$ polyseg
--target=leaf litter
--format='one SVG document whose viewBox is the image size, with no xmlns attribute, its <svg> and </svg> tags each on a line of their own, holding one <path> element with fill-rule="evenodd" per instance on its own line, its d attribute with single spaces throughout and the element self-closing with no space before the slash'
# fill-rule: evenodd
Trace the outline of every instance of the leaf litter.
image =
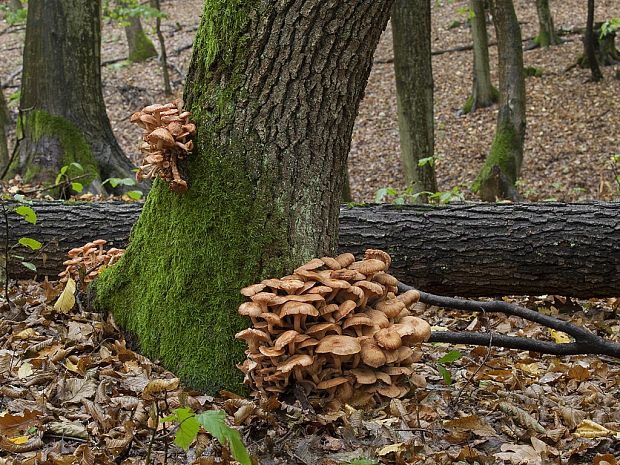
<svg viewBox="0 0 620 465">
<path fill-rule="evenodd" d="M 214 398 L 181 386 L 175 375 L 130 348 L 111 317 L 75 308 L 64 313 L 53 306 L 62 290 L 58 283 L 22 281 L 12 290 L 11 304 L 5 304 L 0 314 L 0 465 L 69 464 L 144 464 L 150 444 L 152 463 L 191 464 L 233 463 L 230 451 L 202 430 L 194 441 L 190 436 L 187 452 L 172 443 L 174 428 L 163 430 L 161 420 L 181 407 L 197 413 L 223 409 L 227 423 L 237 429 L 254 460 L 264 464 L 299 464 L 396 463 L 409 464 L 478 463 L 539 464 L 552 463 L 616 465 L 620 457 L 620 360 L 591 356 L 559 357 L 494 348 L 424 344 L 424 358 L 418 365 L 408 395 L 367 411 L 347 406 L 338 411 L 314 411 L 296 397 L 247 399 L 226 391 Z M 532 323 L 503 315 L 466 315 L 456 311 L 417 304 L 416 310 L 435 326 L 455 330 L 470 329 L 550 339 L 550 332 Z M 619 299 L 568 302 L 572 311 L 562 316 L 618 341 L 620 337 Z M 546 296 L 519 300 L 521 304 L 556 315 L 568 303 L 566 298 Z M 440 359 L 451 377 L 449 386 L 438 369 Z M 159 422 L 153 437 L 154 406 L 157 402 Z"/>
</svg>

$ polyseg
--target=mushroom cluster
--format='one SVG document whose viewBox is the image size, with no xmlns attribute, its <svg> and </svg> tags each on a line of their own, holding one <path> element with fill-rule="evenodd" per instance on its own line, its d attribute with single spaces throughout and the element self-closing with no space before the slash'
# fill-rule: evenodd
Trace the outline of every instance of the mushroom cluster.
<svg viewBox="0 0 620 465">
<path fill-rule="evenodd" d="M 419 300 L 419 293 L 413 289 L 397 296 L 397 279 L 387 273 L 392 258 L 385 251 L 368 249 L 363 260 L 357 261 L 351 253 L 313 260 L 296 269 L 293 274 L 279 279 L 269 279 L 242 289 L 241 293 L 250 299 L 239 306 L 239 313 L 251 319 L 252 327 L 237 333 L 236 338 L 243 340 L 248 344 L 247 358 L 240 367 L 245 375 L 245 381 L 258 393 L 284 393 L 293 385 L 302 386 L 310 400 L 330 408 L 339 408 L 344 402 L 356 406 L 365 406 L 386 398 L 402 397 L 408 392 L 412 364 L 420 360 L 423 354 L 413 347 L 430 338 L 430 324 L 412 315 L 409 309 Z"/>
<path fill-rule="evenodd" d="M 190 121 L 191 113 L 183 110 L 180 100 L 163 105 L 159 104 L 150 105 L 132 115 L 130 121 L 144 129 L 143 142 L 140 149 L 144 157 L 141 165 L 136 175 L 138 181 L 160 177 L 168 183 L 171 190 L 180 194 L 187 190 L 187 183 L 180 172 L 178 162 L 191 154 L 193 147 L 191 137 L 195 134 L 196 128 L 195 124 Z"/>
<path fill-rule="evenodd" d="M 107 241 L 103 239 L 98 239 L 84 245 L 84 246 L 71 249 L 68 253 L 69 259 L 62 263 L 67 267 L 64 271 L 59 274 L 60 282 L 65 282 L 70 278 L 85 285 L 93 281 L 102 270 L 118 261 L 124 252 L 124 249 L 112 248 L 105 250 L 103 248 Z"/>
</svg>

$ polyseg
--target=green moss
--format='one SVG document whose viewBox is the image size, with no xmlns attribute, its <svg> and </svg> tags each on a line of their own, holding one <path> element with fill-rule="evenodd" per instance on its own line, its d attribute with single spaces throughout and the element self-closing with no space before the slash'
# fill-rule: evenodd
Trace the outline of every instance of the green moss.
<svg viewBox="0 0 620 465">
<path fill-rule="evenodd" d="M 508 124 L 497 129 L 490 151 L 482 168 L 471 188 L 472 191 L 478 193 L 483 185 L 491 176 L 494 167 L 497 166 L 506 177 L 514 183 L 516 180 L 518 172 L 517 161 L 514 156 L 514 147 L 518 145 L 518 137 L 513 128 Z"/>
<path fill-rule="evenodd" d="M 35 182 L 53 181 L 61 167 L 75 162 L 81 164 L 87 176 L 79 181 L 85 185 L 98 178 L 98 166 L 90 146 L 81 130 L 71 122 L 65 118 L 53 115 L 41 110 L 24 112 L 18 121 L 17 133 L 19 138 L 26 138 L 36 150 L 49 150 L 41 144 L 46 140 L 57 141 L 62 149 L 62 156 L 58 166 L 43 166 L 30 162 L 25 166 L 25 170 L 22 174 L 25 183 Z M 8 176 L 14 176 L 18 171 L 19 156 L 15 158 L 8 172 Z"/>
<path fill-rule="evenodd" d="M 163 182 L 155 182 L 139 220 L 132 232 L 129 248 L 120 262 L 104 273 L 94 285 L 96 308 L 111 311 L 120 325 L 137 336 L 143 353 L 159 360 L 189 385 L 214 393 L 223 388 L 241 390 L 241 373 L 234 366 L 243 360 L 244 345 L 234 339 L 234 334 L 249 323 L 235 312 L 242 300 L 239 289 L 264 277 L 289 273 L 301 252 L 292 250 L 288 238 L 288 222 L 284 211 L 272 197 L 271 186 L 277 183 L 277 170 L 263 169 L 259 179 L 247 170 L 247 160 L 260 160 L 267 165 L 262 148 L 247 134 L 235 135 L 230 124 L 237 98 L 243 94 L 241 63 L 245 63 L 247 51 L 243 46 L 245 21 L 239 14 L 244 2 L 209 0 L 198 32 L 186 96 L 186 102 L 198 126 L 194 152 L 187 164 L 189 190 L 183 195 L 172 194 Z"/>
<path fill-rule="evenodd" d="M 524 67 L 524 77 L 540 77 L 543 75 L 543 71 L 541 68 L 526 66 L 528 67 Z"/>
<path fill-rule="evenodd" d="M 131 62 L 141 62 L 146 60 L 152 57 L 157 56 L 157 52 L 152 41 L 148 37 L 143 31 L 138 31 L 140 32 L 135 33 L 134 39 L 134 43 L 129 52 L 128 60 Z"/>
<path fill-rule="evenodd" d="M 463 114 L 467 114 L 471 112 L 472 111 L 473 103 L 473 95 L 469 95 L 465 103 L 462 108 Z"/>
<path fill-rule="evenodd" d="M 476 104 L 476 108 L 484 108 L 482 107 L 490 106 L 494 103 L 499 102 L 499 92 L 497 88 L 491 85 L 491 101 L 487 104 L 482 104 L 479 102 Z M 474 106 L 474 99 L 473 94 L 470 94 L 466 100 L 463 106 L 462 110 L 463 114 L 469 114 L 473 110 Z"/>
</svg>

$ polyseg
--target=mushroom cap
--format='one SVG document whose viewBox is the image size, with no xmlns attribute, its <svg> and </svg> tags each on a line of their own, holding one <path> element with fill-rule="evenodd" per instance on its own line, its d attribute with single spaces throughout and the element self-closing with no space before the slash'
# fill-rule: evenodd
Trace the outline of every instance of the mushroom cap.
<svg viewBox="0 0 620 465">
<path fill-rule="evenodd" d="M 384 328 L 375 333 L 374 336 L 375 340 L 380 347 L 390 350 L 394 350 L 399 348 L 402 344 L 401 336 L 394 330 L 390 328 Z"/>
<path fill-rule="evenodd" d="M 318 316 L 319 313 L 315 306 L 308 303 L 291 300 L 284 303 L 281 308 L 280 313 L 280 318 L 291 315 L 300 315 Z"/>
<path fill-rule="evenodd" d="M 386 356 L 379 346 L 372 339 L 368 339 L 363 341 L 361 345 L 361 357 L 363 362 L 367 365 L 374 368 L 378 368 L 386 363 Z"/>
<path fill-rule="evenodd" d="M 340 335 L 342 331 L 341 326 L 334 323 L 322 322 L 324 323 L 318 323 L 311 326 L 306 329 L 306 334 L 312 336 L 316 336 L 317 334 L 324 335 L 329 331 L 333 331 L 337 334 Z"/>
<path fill-rule="evenodd" d="M 420 292 L 414 289 L 410 289 L 404 293 L 397 296 L 397 300 L 398 299 L 404 302 L 407 308 L 408 308 L 412 305 L 418 302 L 420 298 Z"/>
<path fill-rule="evenodd" d="M 271 340 L 268 333 L 263 332 L 263 331 L 251 328 L 247 328 L 235 334 L 235 338 L 250 341 L 250 340 L 268 342 Z"/>
<path fill-rule="evenodd" d="M 345 280 L 349 281 L 354 280 L 360 276 L 362 276 L 361 279 L 365 279 L 365 277 L 358 272 L 354 270 L 344 269 L 335 270 L 330 273 L 330 277 L 333 279 L 338 279 Z"/>
<path fill-rule="evenodd" d="M 351 287 L 351 284 L 345 280 L 340 279 L 336 279 L 325 277 L 319 281 L 323 284 L 333 289 L 347 289 Z"/>
<path fill-rule="evenodd" d="M 369 259 L 352 263 L 349 267 L 349 269 L 355 270 L 365 275 L 376 273 L 387 269 L 387 265 L 383 261 L 376 259 Z"/>
<path fill-rule="evenodd" d="M 372 280 L 372 281 L 376 282 L 385 286 L 397 286 L 398 282 L 398 280 L 393 276 L 387 273 L 383 272 L 378 272 L 373 275 Z"/>
<path fill-rule="evenodd" d="M 338 270 L 342 268 L 342 265 L 335 258 L 331 257 L 321 257 L 321 259 L 326 266 L 332 270 Z"/>
<path fill-rule="evenodd" d="M 304 286 L 304 282 L 300 280 L 294 279 L 285 280 L 279 279 L 265 279 L 261 283 L 273 289 L 283 290 L 288 293 L 293 293 L 300 289 Z"/>
<path fill-rule="evenodd" d="M 318 294 L 324 296 L 325 296 L 329 294 L 334 290 L 330 287 L 326 286 L 314 286 L 307 291 L 307 294 Z"/>
<path fill-rule="evenodd" d="M 317 258 L 315 258 L 294 270 L 294 273 L 298 273 L 300 271 L 308 271 L 317 269 L 323 266 L 324 265 L 323 261 Z"/>
<path fill-rule="evenodd" d="M 239 306 L 238 313 L 243 316 L 252 317 L 256 317 L 261 314 L 263 310 L 261 305 L 255 302 L 244 302 Z"/>
<path fill-rule="evenodd" d="M 368 368 L 357 368 L 350 370 L 350 373 L 354 375 L 358 384 L 372 384 L 376 382 L 377 378 L 375 371 Z"/>
<path fill-rule="evenodd" d="M 165 145 L 172 147 L 176 146 L 174 138 L 168 129 L 161 127 L 154 130 L 146 136 L 146 140 L 150 143 L 156 143 L 161 142 Z"/>
<path fill-rule="evenodd" d="M 240 290 L 241 294 L 247 297 L 250 297 L 262 291 L 265 287 L 265 285 L 261 283 L 257 283 L 259 284 L 254 284 L 243 288 Z"/>
<path fill-rule="evenodd" d="M 261 314 L 257 316 L 258 318 L 263 319 L 270 325 L 281 326 L 283 326 L 283 323 L 281 319 L 277 314 L 269 312 L 261 312 Z"/>
<path fill-rule="evenodd" d="M 361 352 L 361 347 L 359 341 L 353 337 L 341 335 L 330 335 L 323 338 L 318 345 L 315 350 L 316 353 L 329 353 L 342 356 L 351 355 Z"/>
<path fill-rule="evenodd" d="M 431 328 L 428 322 L 420 318 L 412 316 L 407 316 L 402 318 L 398 324 L 393 325 L 394 328 L 402 338 L 406 338 L 407 344 L 412 343 L 425 342 L 430 338 L 431 332 Z"/>
<path fill-rule="evenodd" d="M 168 108 L 164 105 L 158 104 L 153 104 L 143 108 L 142 112 L 145 113 L 149 114 L 158 113 L 166 110 Z"/>
<path fill-rule="evenodd" d="M 274 347 L 261 346 L 260 348 L 259 346 L 259 352 L 264 355 L 268 357 L 277 357 L 283 355 L 286 351 L 282 348 L 279 349 Z"/>
<path fill-rule="evenodd" d="M 374 322 L 369 317 L 362 313 L 363 314 L 355 314 L 347 318 L 342 324 L 342 328 L 345 329 L 352 327 L 361 326 L 374 326 Z"/>
<path fill-rule="evenodd" d="M 393 366 L 391 367 L 384 367 L 383 370 L 385 372 L 389 375 L 391 376 L 406 375 L 410 375 L 414 372 L 410 368 L 401 366 Z"/>
<path fill-rule="evenodd" d="M 354 263 L 355 259 L 354 255 L 350 253 L 344 253 L 335 257 L 335 260 L 340 264 L 342 268 L 345 268 Z"/>
<path fill-rule="evenodd" d="M 374 324 L 380 328 L 385 328 L 390 326 L 390 322 L 388 318 L 385 313 L 381 311 L 376 309 L 368 308 L 364 313 L 372 320 Z"/>
<path fill-rule="evenodd" d="M 397 316 L 402 310 L 406 308 L 405 303 L 400 300 L 396 299 L 390 299 L 388 300 L 384 300 L 376 304 L 375 308 L 385 314 L 387 318 L 393 318 Z"/>
<path fill-rule="evenodd" d="M 393 384 L 389 384 L 391 385 L 383 386 L 379 387 L 377 390 L 378 393 L 385 397 L 393 398 L 397 398 L 401 396 L 402 394 L 401 388 L 397 385 Z"/>
<path fill-rule="evenodd" d="M 259 292 L 249 297 L 252 301 L 270 306 L 280 305 L 286 301 L 286 297 L 277 295 L 273 293 L 265 292 Z"/>
<path fill-rule="evenodd" d="M 337 377 L 330 379 L 321 381 L 318 385 L 317 383 L 317 389 L 323 390 L 333 388 L 342 384 L 350 382 L 349 378 L 345 377 Z"/>
<path fill-rule="evenodd" d="M 390 384 L 392 383 L 392 380 L 389 374 L 385 373 L 384 371 L 379 370 L 375 372 L 377 379 L 389 385 Z"/>
<path fill-rule="evenodd" d="M 278 371 L 285 373 L 290 372 L 293 368 L 298 367 L 304 367 L 311 366 L 315 359 L 311 356 L 306 354 L 298 354 L 289 358 L 285 361 L 277 366 Z"/>
<path fill-rule="evenodd" d="M 398 350 L 392 350 L 384 349 L 383 351 L 386 357 L 386 364 L 390 364 L 395 363 L 399 356 Z"/>
<path fill-rule="evenodd" d="M 382 261 L 389 267 L 392 261 L 391 256 L 387 252 L 377 249 L 368 249 L 365 251 L 364 258 L 366 260 L 373 259 L 377 259 Z"/>
<path fill-rule="evenodd" d="M 296 338 L 299 334 L 296 330 L 289 330 L 279 335 L 274 344 L 275 349 L 281 349 L 290 343 L 294 342 Z"/>
<path fill-rule="evenodd" d="M 297 348 L 301 350 L 302 349 L 310 347 L 314 347 L 319 344 L 319 340 L 311 337 L 308 338 L 298 343 Z"/>
<path fill-rule="evenodd" d="M 361 288 L 371 294 L 378 297 L 384 295 L 385 287 L 378 283 L 365 280 L 356 282 L 356 286 Z"/>
<path fill-rule="evenodd" d="M 408 359 L 414 354 L 414 350 L 411 348 L 407 346 L 402 346 L 398 348 L 398 356 L 397 363 L 400 363 Z"/>
<path fill-rule="evenodd" d="M 333 316 L 336 321 L 340 320 L 346 316 L 355 309 L 357 305 L 355 301 L 351 300 L 346 300 L 339 306 L 338 310 L 334 312 Z"/>
<path fill-rule="evenodd" d="M 103 245 L 107 244 L 107 240 L 101 239 L 96 239 L 98 240 L 94 240 L 92 243 L 97 246 L 102 245 Z"/>
</svg>

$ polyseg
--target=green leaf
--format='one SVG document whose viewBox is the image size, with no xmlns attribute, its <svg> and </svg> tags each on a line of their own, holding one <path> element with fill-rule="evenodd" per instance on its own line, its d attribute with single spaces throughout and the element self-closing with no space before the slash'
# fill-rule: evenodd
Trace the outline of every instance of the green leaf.
<svg viewBox="0 0 620 465">
<path fill-rule="evenodd" d="M 206 431 L 219 440 L 224 445 L 228 445 L 234 458 L 243 465 L 252 465 L 251 459 L 242 441 L 238 431 L 228 426 L 225 422 L 225 412 L 220 410 L 211 410 L 199 414 L 196 418 Z"/>
<path fill-rule="evenodd" d="M 457 351 L 451 351 L 442 356 L 439 360 L 438 358 L 437 363 L 444 364 L 452 363 L 457 360 L 461 358 L 462 356 L 461 352 Z"/>
<path fill-rule="evenodd" d="M 33 250 L 37 250 L 41 248 L 42 247 L 42 243 L 34 239 L 27 237 L 23 237 L 18 240 L 19 244 L 23 246 L 28 247 Z"/>
<path fill-rule="evenodd" d="M 82 184 L 78 182 L 72 182 L 71 185 L 72 190 L 73 190 L 76 192 L 80 193 L 82 192 L 84 187 L 83 184 Z"/>
<path fill-rule="evenodd" d="M 26 268 L 34 272 L 38 271 L 37 270 L 36 265 L 30 262 L 26 262 L 22 261 L 21 264 Z"/>
<path fill-rule="evenodd" d="M 384 201 L 386 196 L 387 196 L 387 188 L 381 188 L 376 191 L 374 199 L 375 203 L 380 203 Z"/>
<path fill-rule="evenodd" d="M 428 157 L 422 158 L 418 160 L 418 166 L 421 167 L 422 167 L 428 164 L 428 165 L 432 167 L 435 159 L 434 156 L 432 156 Z"/>
<path fill-rule="evenodd" d="M 127 194 L 130 198 L 134 200 L 138 200 L 142 198 L 143 194 L 141 191 L 137 190 L 131 190 L 133 191 L 128 191 Z"/>
<path fill-rule="evenodd" d="M 15 200 L 20 203 L 30 204 L 30 206 L 33 202 L 32 201 L 27 199 L 24 195 L 20 194 L 16 194 L 13 196 L 14 200 Z"/>
<path fill-rule="evenodd" d="M 21 205 L 15 209 L 15 212 L 24 218 L 24 220 L 34 225 L 37 221 L 37 216 L 33 209 L 27 206 L 23 205 Z"/>
<path fill-rule="evenodd" d="M 179 427 L 176 434 L 175 440 L 175 444 L 187 451 L 189 447 L 197 435 L 200 428 L 200 425 L 193 411 L 189 408 L 179 408 L 174 411 L 176 418 L 179 423 Z"/>
<path fill-rule="evenodd" d="M 438 370 L 442 377 L 446 385 L 448 385 L 448 386 L 452 384 L 452 380 L 450 372 L 442 365 L 438 365 Z"/>
<path fill-rule="evenodd" d="M 84 170 L 83 166 L 79 163 L 75 162 L 73 162 L 69 165 L 75 168 L 79 171 L 83 172 Z"/>
</svg>

